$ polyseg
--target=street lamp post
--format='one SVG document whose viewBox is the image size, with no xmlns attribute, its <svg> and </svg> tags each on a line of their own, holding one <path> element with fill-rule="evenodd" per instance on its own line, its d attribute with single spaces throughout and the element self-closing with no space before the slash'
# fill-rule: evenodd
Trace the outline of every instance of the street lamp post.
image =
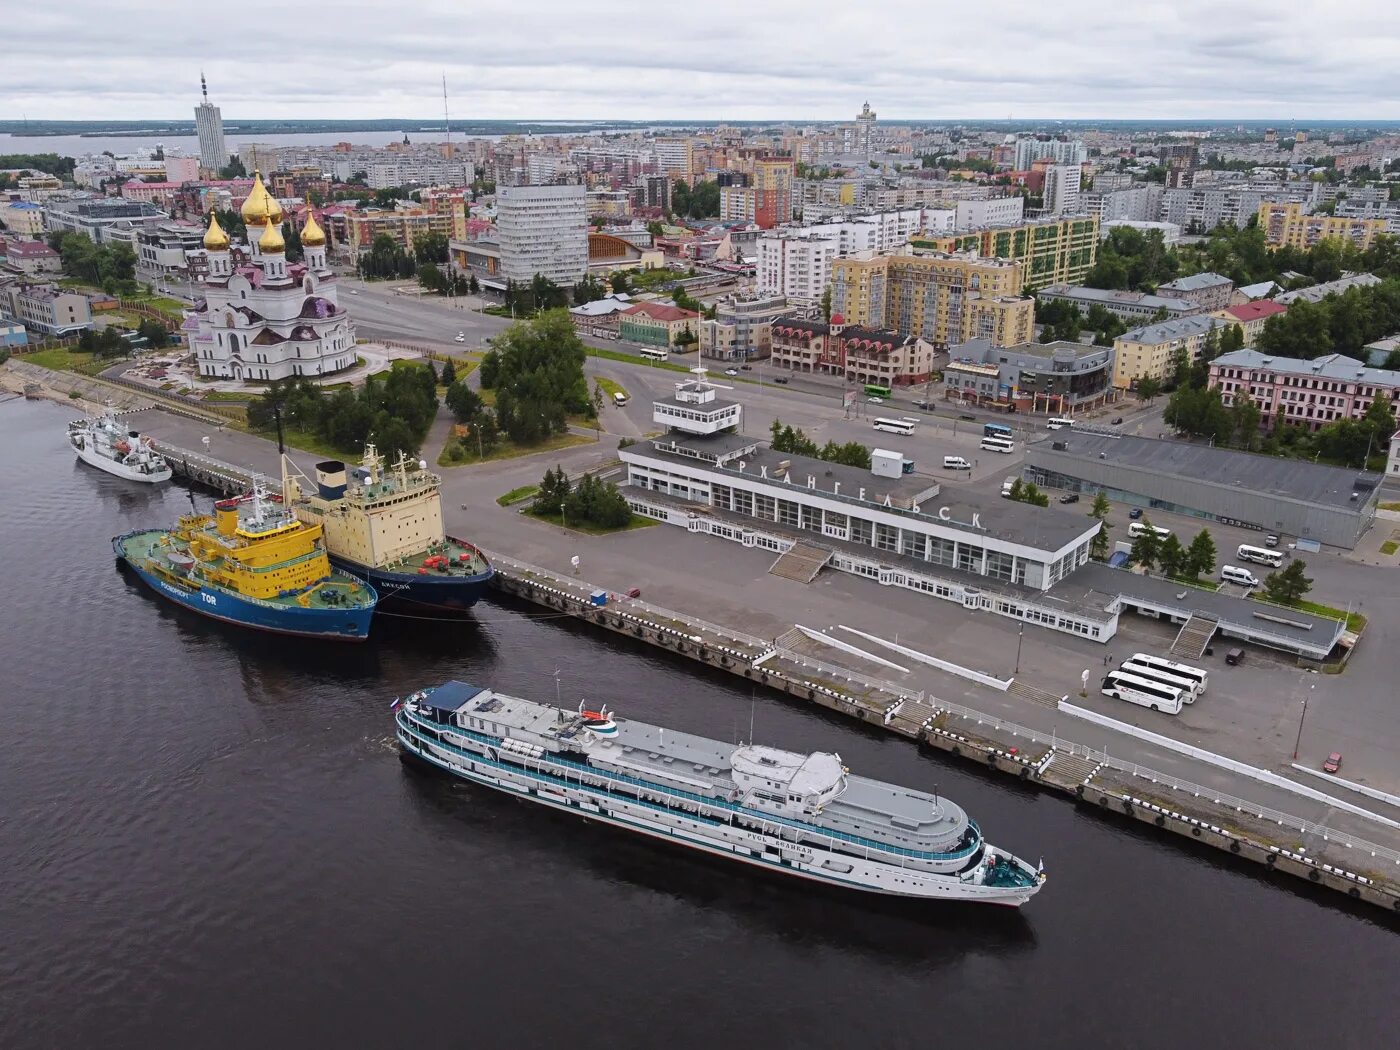
<svg viewBox="0 0 1400 1050">
<path fill-rule="evenodd" d="M 1018 675 L 1022 649 L 1022 645 L 1024 633 L 1024 623 L 1020 623 L 1018 630 L 1018 642 L 1015 669 L 1014 673 Z"/>
<path fill-rule="evenodd" d="M 1303 695 L 1301 703 L 1302 707 L 1297 735 L 1295 739 L 1295 746 L 1292 757 L 1295 761 L 1298 757 L 1302 733 L 1306 715 L 1309 695 L 1316 685 L 1309 685 L 1309 692 Z"/>
</svg>

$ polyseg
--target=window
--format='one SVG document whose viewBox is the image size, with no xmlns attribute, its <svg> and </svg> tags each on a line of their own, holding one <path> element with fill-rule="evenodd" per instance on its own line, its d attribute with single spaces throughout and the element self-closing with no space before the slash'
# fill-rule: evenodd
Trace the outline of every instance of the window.
<svg viewBox="0 0 1400 1050">
<path fill-rule="evenodd" d="M 873 532 L 872 523 L 868 520 L 852 516 L 850 520 L 850 538 L 852 542 L 868 545 L 872 543 Z"/>
<path fill-rule="evenodd" d="M 929 550 L 926 558 L 934 563 L 951 567 L 956 564 L 955 545 L 953 541 L 937 537 L 929 537 Z"/>
<path fill-rule="evenodd" d="M 957 567 L 961 570 L 980 574 L 982 570 L 982 561 L 984 553 L 982 548 L 972 544 L 958 543 L 958 552 Z"/>
<path fill-rule="evenodd" d="M 874 527 L 875 545 L 878 549 L 893 552 L 898 550 L 899 529 L 893 526 L 877 522 Z"/>
</svg>

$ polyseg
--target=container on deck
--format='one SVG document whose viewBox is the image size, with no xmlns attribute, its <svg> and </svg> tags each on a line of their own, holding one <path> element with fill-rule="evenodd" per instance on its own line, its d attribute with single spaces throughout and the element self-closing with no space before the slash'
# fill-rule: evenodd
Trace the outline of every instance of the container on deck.
<svg viewBox="0 0 1400 1050">
<path fill-rule="evenodd" d="M 600 589 L 591 593 L 589 599 L 592 605 L 601 607 L 607 605 L 608 596 L 606 590 Z"/>
</svg>

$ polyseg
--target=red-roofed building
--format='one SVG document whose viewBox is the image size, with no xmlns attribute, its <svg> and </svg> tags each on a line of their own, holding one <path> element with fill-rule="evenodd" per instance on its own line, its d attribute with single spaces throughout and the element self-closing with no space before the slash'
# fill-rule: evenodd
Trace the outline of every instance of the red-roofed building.
<svg viewBox="0 0 1400 1050">
<path fill-rule="evenodd" d="M 771 362 L 775 366 L 802 372 L 841 375 L 849 382 L 894 387 L 928 382 L 934 369 L 935 352 L 931 344 L 923 339 L 901 333 L 845 325 L 841 313 L 835 313 L 829 324 L 798 318 L 778 318 L 771 323 Z"/>
<path fill-rule="evenodd" d="M 1212 314 L 1212 316 L 1237 325 L 1243 330 L 1245 345 L 1252 345 L 1261 333 L 1268 318 L 1283 314 L 1288 310 L 1286 305 L 1269 300 L 1258 301 L 1226 307 Z"/>
<path fill-rule="evenodd" d="M 9 265 L 31 275 L 38 275 L 61 272 L 60 254 L 43 241 L 27 241 L 13 240 L 6 244 L 4 256 Z"/>
<path fill-rule="evenodd" d="M 624 340 L 658 346 L 672 346 L 685 331 L 694 336 L 698 327 L 698 313 L 662 303 L 647 302 L 635 305 L 622 312 L 619 319 L 619 337 Z"/>
</svg>

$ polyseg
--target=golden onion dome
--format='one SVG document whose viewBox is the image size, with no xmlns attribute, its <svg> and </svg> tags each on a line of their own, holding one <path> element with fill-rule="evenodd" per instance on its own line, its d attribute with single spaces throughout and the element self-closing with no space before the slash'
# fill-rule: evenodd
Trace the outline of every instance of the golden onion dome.
<svg viewBox="0 0 1400 1050">
<path fill-rule="evenodd" d="M 212 251 L 227 251 L 230 242 L 228 236 L 222 229 L 215 214 L 211 213 L 209 226 L 203 238 L 203 245 L 205 249 Z"/>
<path fill-rule="evenodd" d="M 325 233 L 316 221 L 313 208 L 308 201 L 306 209 L 306 219 L 301 231 L 301 242 L 303 246 L 319 247 L 325 245 L 326 241 Z"/>
<path fill-rule="evenodd" d="M 255 170 L 253 185 L 240 210 L 244 222 L 249 225 L 262 225 L 268 222 L 271 216 L 271 211 L 275 203 L 266 189 L 261 179 L 260 172 Z"/>
<path fill-rule="evenodd" d="M 285 243 L 282 235 L 280 222 L 268 222 L 266 227 L 258 242 L 260 250 L 264 253 L 276 253 L 283 252 L 285 248 Z"/>
</svg>

